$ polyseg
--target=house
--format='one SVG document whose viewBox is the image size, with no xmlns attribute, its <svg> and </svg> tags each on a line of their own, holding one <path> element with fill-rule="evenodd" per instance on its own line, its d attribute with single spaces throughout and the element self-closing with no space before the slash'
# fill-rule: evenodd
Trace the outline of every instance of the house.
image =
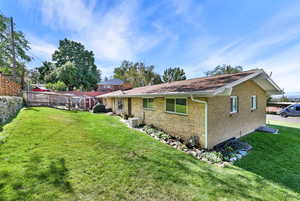
<svg viewBox="0 0 300 201">
<path fill-rule="evenodd" d="M 98 98 L 102 98 L 105 105 L 117 113 L 123 113 L 137 117 L 144 123 L 153 125 L 172 135 L 182 137 L 185 141 L 192 136 L 198 136 L 200 146 L 204 148 L 210 148 L 228 139 L 235 137 L 240 137 L 253 131 L 266 123 L 266 101 L 268 95 L 277 94 L 282 94 L 282 91 L 262 69 L 256 69 L 238 73 L 199 78 L 136 88 L 126 91 L 117 91 L 98 96 Z"/>
<path fill-rule="evenodd" d="M 112 79 L 98 83 L 97 86 L 97 91 L 109 91 L 124 90 L 131 89 L 132 87 L 132 86 L 129 82 L 125 82 L 119 79 L 115 78 L 113 79 Z"/>
</svg>

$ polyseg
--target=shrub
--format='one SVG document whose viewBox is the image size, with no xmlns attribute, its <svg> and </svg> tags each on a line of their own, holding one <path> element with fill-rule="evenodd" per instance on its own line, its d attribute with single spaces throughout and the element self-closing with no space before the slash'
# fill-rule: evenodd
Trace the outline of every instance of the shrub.
<svg viewBox="0 0 300 201">
<path fill-rule="evenodd" d="M 102 113 L 106 112 L 105 105 L 99 103 L 95 105 L 92 110 L 94 114 L 95 113 Z"/>
<path fill-rule="evenodd" d="M 46 88 L 56 91 L 66 91 L 67 89 L 67 87 L 64 82 L 59 81 L 55 83 L 48 83 L 46 84 Z"/>
<path fill-rule="evenodd" d="M 209 161 L 213 163 L 218 163 L 223 161 L 223 157 L 222 153 L 214 151 L 210 152 L 207 152 L 203 153 L 202 157 L 205 158 Z"/>
</svg>

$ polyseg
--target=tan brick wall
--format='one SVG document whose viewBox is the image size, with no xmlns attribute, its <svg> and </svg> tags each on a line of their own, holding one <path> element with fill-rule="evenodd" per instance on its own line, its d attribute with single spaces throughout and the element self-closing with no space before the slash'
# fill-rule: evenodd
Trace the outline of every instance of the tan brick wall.
<svg viewBox="0 0 300 201">
<path fill-rule="evenodd" d="M 201 146 L 204 146 L 204 123 L 205 125 L 204 117 L 204 113 L 205 109 L 204 104 L 194 103 L 189 97 L 187 103 L 187 108 L 188 112 L 187 115 L 172 114 L 165 112 L 165 98 L 154 98 L 154 110 L 144 109 L 143 106 L 143 98 L 132 98 L 132 115 L 141 119 L 145 123 L 154 125 L 154 126 L 162 129 L 168 133 L 175 136 L 179 136 L 185 139 L 191 136 L 199 136 Z M 128 98 L 124 98 L 124 102 L 123 112 L 128 113 Z M 114 111 L 118 113 L 114 107 L 111 107 Z"/>
<path fill-rule="evenodd" d="M 21 86 L 18 84 L 12 81 L 8 78 L 0 74 L 0 96 L 16 96 L 20 95 L 21 91 Z"/>
<path fill-rule="evenodd" d="M 227 139 L 234 137 L 239 137 L 252 131 L 258 127 L 265 124 L 266 120 L 265 110 L 266 106 L 266 93 L 256 84 L 252 81 L 248 81 L 233 88 L 232 96 L 239 96 L 239 112 L 235 114 L 230 114 L 230 96 L 218 96 L 210 98 L 199 98 L 199 100 L 204 100 L 208 102 L 208 148 L 211 148 L 215 145 Z M 188 106 L 187 110 L 189 114 L 185 115 L 173 114 L 165 112 L 165 98 L 154 98 L 154 110 L 144 109 L 143 106 L 143 98 L 132 98 L 132 115 L 140 118 L 147 124 L 151 124 L 162 129 L 168 133 L 175 136 L 179 136 L 186 139 L 190 136 L 199 136 L 201 146 L 205 147 L 205 118 L 204 114 L 205 108 L 204 104 L 193 102 L 189 97 L 187 102 Z M 114 101 L 114 98 L 108 98 L 105 106 L 112 108 L 116 113 L 117 101 Z M 257 95 L 257 109 L 251 112 L 251 96 Z M 124 102 L 123 112 L 128 114 L 128 98 L 123 98 Z"/>
<path fill-rule="evenodd" d="M 266 106 L 266 93 L 256 84 L 252 81 L 248 81 L 233 88 L 232 96 L 239 96 L 239 112 L 235 114 L 230 114 L 230 97 L 213 97 L 208 99 L 208 145 L 210 149 L 215 145 L 227 139 L 234 137 L 239 137 L 252 131 L 260 126 L 265 124 L 266 120 L 266 114 L 265 116 Z M 255 95 L 257 96 L 257 110 L 251 111 L 251 96 Z"/>
</svg>

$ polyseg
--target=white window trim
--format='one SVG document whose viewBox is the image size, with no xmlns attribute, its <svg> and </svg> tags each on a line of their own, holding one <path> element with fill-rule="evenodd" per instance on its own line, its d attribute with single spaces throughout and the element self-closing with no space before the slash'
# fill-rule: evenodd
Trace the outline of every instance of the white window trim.
<svg viewBox="0 0 300 201">
<path fill-rule="evenodd" d="M 187 116 L 188 114 L 188 98 L 184 97 L 165 97 L 165 112 L 170 114 L 174 114 Z M 176 99 L 186 99 L 186 113 L 182 113 L 178 112 L 167 111 L 167 105 L 166 103 L 167 99 L 173 99 L 175 100 L 175 104 L 174 105 L 176 111 Z"/>
<path fill-rule="evenodd" d="M 234 114 L 238 113 L 238 106 L 239 108 L 238 103 L 239 105 L 238 100 L 238 96 L 230 96 L 230 114 Z M 235 111 L 231 111 L 231 108 L 233 108 L 231 104 L 232 104 L 231 99 L 234 98 L 235 98 L 236 102 L 236 110 Z"/>
<path fill-rule="evenodd" d="M 257 96 L 255 95 L 253 96 L 251 96 L 251 108 L 252 111 L 257 109 Z M 253 99 L 254 98 L 255 98 L 255 102 L 253 102 L 252 103 Z M 253 103 L 255 104 L 253 106 Z M 255 106 L 256 107 L 252 107 L 254 106 Z"/>
<path fill-rule="evenodd" d="M 150 100 L 148 99 L 153 99 L 153 108 L 145 108 L 144 106 L 144 102 L 142 102 L 142 106 L 144 110 L 155 110 L 154 98 L 143 98 L 142 101 L 144 101 L 144 99 Z"/>
</svg>

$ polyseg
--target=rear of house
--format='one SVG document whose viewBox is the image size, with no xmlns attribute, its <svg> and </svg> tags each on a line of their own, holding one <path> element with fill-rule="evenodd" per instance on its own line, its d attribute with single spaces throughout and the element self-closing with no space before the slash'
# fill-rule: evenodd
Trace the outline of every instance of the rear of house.
<svg viewBox="0 0 300 201">
<path fill-rule="evenodd" d="M 263 70 L 251 70 L 245 72 L 193 79 L 137 88 L 126 91 L 117 91 L 100 96 L 107 108 L 111 108 L 115 113 L 138 117 L 144 124 L 151 124 L 163 130 L 172 135 L 181 137 L 186 140 L 193 136 L 198 136 L 200 147 L 207 148 L 211 148 L 215 145 L 233 137 L 239 137 L 251 132 L 260 126 L 264 125 L 266 121 L 266 117 L 265 113 L 267 96 L 273 94 L 280 94 L 281 90 L 270 78 Z"/>
</svg>

